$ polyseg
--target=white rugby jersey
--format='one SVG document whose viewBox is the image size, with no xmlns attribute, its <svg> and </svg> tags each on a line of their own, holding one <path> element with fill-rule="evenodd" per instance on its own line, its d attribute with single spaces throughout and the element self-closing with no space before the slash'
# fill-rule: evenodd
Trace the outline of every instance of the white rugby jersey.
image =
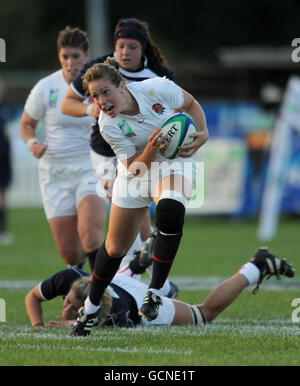
<svg viewBox="0 0 300 386">
<path fill-rule="evenodd" d="M 89 142 L 91 127 L 94 118 L 90 116 L 80 117 L 73 117 L 63 114 L 61 110 L 61 104 L 69 86 L 63 76 L 62 70 L 58 70 L 52 74 L 40 80 L 32 89 L 27 99 L 25 106 L 25 110 L 32 119 L 39 120 L 44 119 L 45 141 L 48 147 L 43 157 L 52 158 L 60 158 L 78 155 L 89 154 L 90 149 Z"/>
<path fill-rule="evenodd" d="M 143 150 L 148 142 L 149 137 L 155 128 L 161 127 L 162 124 L 175 113 L 175 109 L 183 107 L 184 98 L 182 89 L 172 81 L 165 78 L 158 77 L 139 82 L 133 82 L 126 85 L 127 88 L 136 100 L 139 106 L 140 114 L 132 116 L 121 114 L 114 118 L 110 117 L 101 110 L 99 118 L 99 125 L 100 131 L 105 140 L 109 143 L 119 160 L 124 160 Z M 166 160 L 159 152 L 155 160 L 159 161 Z"/>
</svg>

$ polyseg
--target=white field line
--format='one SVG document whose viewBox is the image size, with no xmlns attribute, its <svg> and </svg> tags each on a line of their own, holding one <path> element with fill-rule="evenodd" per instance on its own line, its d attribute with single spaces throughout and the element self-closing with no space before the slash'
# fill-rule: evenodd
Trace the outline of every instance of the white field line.
<svg viewBox="0 0 300 386">
<path fill-rule="evenodd" d="M 41 350 L 67 351 L 74 350 L 89 352 L 116 352 L 132 354 L 136 353 L 151 354 L 171 354 L 188 356 L 192 354 L 192 350 L 177 350 L 165 348 L 166 349 L 155 349 L 151 347 L 147 348 L 147 349 L 134 346 L 126 348 L 114 347 L 108 346 L 103 348 L 102 343 L 115 340 L 123 341 L 125 337 L 119 336 L 112 337 L 110 333 L 106 338 L 102 333 L 101 336 L 94 335 L 88 338 L 89 342 L 92 337 L 92 342 L 96 343 L 97 347 L 90 347 L 80 344 L 86 342 L 86 338 L 74 338 L 65 335 L 45 334 L 42 333 L 37 335 L 29 332 L 13 333 L 13 332 L 6 334 L 0 330 L 0 337 L 1 345 L 4 346 L 5 342 L 11 347 L 15 345 L 18 349 Z M 71 342 L 72 346 L 63 345 L 61 344 L 62 340 L 66 343 Z M 25 339 L 25 342 L 20 342 L 20 339 Z M 30 340 L 30 343 L 26 343 L 26 341 Z M 49 340 L 53 342 L 49 344 Z M 100 342 L 101 346 L 98 346 Z"/>
<path fill-rule="evenodd" d="M 213 276 L 207 277 L 181 277 L 170 277 L 170 280 L 174 282 L 178 286 L 180 290 L 211 290 L 219 284 L 224 281 L 228 279 L 228 277 Z M 272 278 L 269 280 L 264 280 L 263 284 L 261 285 L 260 290 L 267 289 L 265 290 L 280 291 L 286 290 L 295 291 L 300 291 L 300 277 L 295 277 L 297 278 L 289 279 L 284 278 L 281 280 L 277 280 L 276 278 Z M 9 289 L 18 289 L 27 290 L 31 289 L 41 281 L 39 280 L 0 280 L 0 290 Z M 254 287 L 250 286 L 248 290 L 252 290 Z"/>
<path fill-rule="evenodd" d="M 155 353 L 185 355 L 191 355 L 193 350 L 157 349 L 153 347 L 143 348 L 135 346 L 126 348 L 117 348 L 111 347 L 110 342 L 115 341 L 119 346 L 125 343 L 128 347 L 128 336 L 141 334 L 146 335 L 158 335 L 171 338 L 175 336 L 182 338 L 186 337 L 201 338 L 213 336 L 226 337 L 253 338 L 263 338 L 268 336 L 272 336 L 283 339 L 286 338 L 300 339 L 300 326 L 287 319 L 282 320 L 276 319 L 272 320 L 260 321 L 253 319 L 248 319 L 246 323 L 242 321 L 223 319 L 211 325 L 203 327 L 180 326 L 164 327 L 139 327 L 131 329 L 99 330 L 94 330 L 91 336 L 87 338 L 74 338 L 69 336 L 69 330 L 63 329 L 54 329 L 50 334 L 49 329 L 37 332 L 29 328 L 24 327 L 14 328 L 6 325 L 0 326 L 0 346 L 17 346 L 21 348 L 40 350 L 47 349 L 52 350 L 70 350 L 70 343 L 72 350 L 79 350 L 109 352 L 144 353 L 154 354 Z M 92 349 L 82 344 L 83 342 L 95 344 Z"/>
<path fill-rule="evenodd" d="M 52 346 L 47 343 L 35 345 L 31 344 L 21 344 L 15 343 L 14 345 L 19 349 L 35 350 L 37 351 L 41 350 L 46 351 L 52 350 L 56 352 L 59 351 L 68 351 L 72 350 L 73 351 L 78 350 L 76 351 L 93 352 L 102 352 L 123 353 L 132 354 L 136 353 L 149 354 L 153 355 L 154 354 L 166 354 L 171 355 L 169 354 L 182 355 L 191 355 L 192 351 L 188 351 L 172 350 L 168 349 L 160 350 L 150 348 L 145 350 L 137 347 L 132 347 L 127 349 L 125 348 L 99 347 L 89 347 L 76 345 L 71 348 L 66 346 L 58 345 L 60 346 Z"/>
<path fill-rule="evenodd" d="M 268 320 L 248 319 L 245 325 L 245 320 L 239 320 L 221 319 L 211 325 L 203 327 L 180 326 L 166 327 L 139 327 L 131 329 L 94 330 L 91 336 L 87 338 L 81 337 L 74 338 L 69 336 L 69 330 L 63 329 L 54 329 L 50 334 L 49 329 L 37 331 L 24 326 L 10 327 L 6 324 L 0 327 L 0 352 L 2 347 L 4 355 L 8 348 L 12 348 L 18 350 L 25 350 L 39 352 L 49 351 L 56 352 L 70 351 L 75 352 L 87 352 L 120 353 L 133 354 L 137 353 L 154 355 L 156 354 L 186 356 L 195 355 L 195 350 L 191 349 L 187 350 L 166 349 L 158 349 L 151 346 L 147 348 L 139 347 L 135 345 L 131 347 L 128 346 L 128 336 L 137 334 L 156 335 L 173 338 L 176 335 L 179 339 L 191 337 L 197 339 L 213 337 L 234 337 L 239 339 L 248 338 L 263 338 L 272 336 L 281 339 L 292 338 L 300 341 L 300 327 L 292 323 L 290 319 L 280 319 Z M 126 347 L 112 347 L 109 343 L 113 341 L 120 346 L 125 343 Z"/>
</svg>

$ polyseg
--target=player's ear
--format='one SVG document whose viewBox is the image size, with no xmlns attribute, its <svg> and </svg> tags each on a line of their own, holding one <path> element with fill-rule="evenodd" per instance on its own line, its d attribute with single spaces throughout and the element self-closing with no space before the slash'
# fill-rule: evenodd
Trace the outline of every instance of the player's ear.
<svg viewBox="0 0 300 386">
<path fill-rule="evenodd" d="M 121 92 L 123 92 L 125 89 L 125 82 L 124 81 L 120 81 L 119 87 Z"/>
<path fill-rule="evenodd" d="M 88 49 L 85 53 L 85 59 L 88 60 L 90 59 L 91 51 L 89 50 Z"/>
</svg>

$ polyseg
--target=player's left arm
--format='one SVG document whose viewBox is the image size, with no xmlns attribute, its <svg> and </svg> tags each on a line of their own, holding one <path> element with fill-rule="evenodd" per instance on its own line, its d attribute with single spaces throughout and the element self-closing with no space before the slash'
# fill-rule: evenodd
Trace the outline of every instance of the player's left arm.
<svg viewBox="0 0 300 386">
<path fill-rule="evenodd" d="M 186 158 L 191 156 L 204 144 L 205 144 L 208 139 L 209 135 L 207 127 L 205 113 L 200 105 L 193 96 L 184 90 L 183 89 L 184 100 L 183 107 L 179 110 L 185 112 L 190 115 L 193 119 L 195 123 L 197 128 L 197 132 L 190 135 L 190 136 L 195 138 L 191 144 L 179 147 L 180 151 L 179 153 L 181 157 Z"/>
<path fill-rule="evenodd" d="M 40 294 L 38 286 L 36 286 L 26 295 L 25 300 L 25 304 L 27 313 L 31 323 L 32 327 L 37 328 L 41 328 L 45 327 L 43 320 L 43 315 L 42 304 L 40 304 L 44 301 Z"/>
</svg>

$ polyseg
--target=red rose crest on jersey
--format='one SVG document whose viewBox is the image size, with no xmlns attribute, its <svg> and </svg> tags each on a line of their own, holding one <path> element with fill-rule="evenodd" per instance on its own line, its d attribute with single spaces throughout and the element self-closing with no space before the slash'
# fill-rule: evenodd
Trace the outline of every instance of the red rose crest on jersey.
<svg viewBox="0 0 300 386">
<path fill-rule="evenodd" d="M 156 104 L 152 105 L 152 109 L 157 113 L 161 115 L 161 113 L 162 115 L 165 109 L 165 107 L 164 107 L 159 103 L 154 103 Z"/>
</svg>

